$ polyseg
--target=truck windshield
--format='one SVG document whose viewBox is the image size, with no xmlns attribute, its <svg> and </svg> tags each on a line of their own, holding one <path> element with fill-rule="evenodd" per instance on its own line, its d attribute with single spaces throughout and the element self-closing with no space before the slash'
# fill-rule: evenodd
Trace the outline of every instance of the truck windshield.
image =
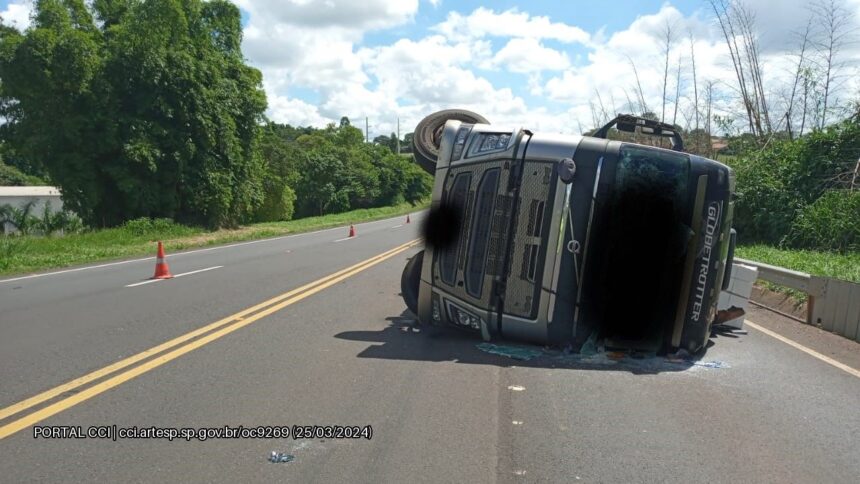
<svg viewBox="0 0 860 484">
<path fill-rule="evenodd" d="M 626 145 L 621 148 L 621 156 L 617 167 L 615 193 L 636 192 L 649 192 L 654 193 L 655 189 L 674 201 L 676 208 L 681 208 L 686 200 L 689 171 L 689 159 L 685 154 Z"/>
<path fill-rule="evenodd" d="M 605 226 L 597 244 L 603 249 L 596 265 L 596 286 L 601 289 L 591 295 L 603 335 L 613 344 L 624 345 L 635 340 L 641 347 L 657 350 L 673 318 L 673 314 L 682 270 L 682 257 L 686 243 L 684 218 L 689 170 L 688 157 L 683 154 L 637 146 L 626 145 L 621 148 L 614 185 L 608 203 Z"/>
</svg>

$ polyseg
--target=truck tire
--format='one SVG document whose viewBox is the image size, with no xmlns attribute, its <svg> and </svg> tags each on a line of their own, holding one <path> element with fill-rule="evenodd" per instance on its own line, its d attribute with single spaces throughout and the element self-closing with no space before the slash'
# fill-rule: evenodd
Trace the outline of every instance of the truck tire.
<svg viewBox="0 0 860 484">
<path fill-rule="evenodd" d="M 413 134 L 413 151 L 414 157 L 419 166 L 432 175 L 435 171 L 444 124 L 449 120 L 458 120 L 470 124 L 490 124 L 483 116 L 467 110 L 459 109 L 450 109 L 436 112 L 427 116 L 418 123 Z"/>
<path fill-rule="evenodd" d="M 408 261 L 403 271 L 401 279 L 401 293 L 405 303 L 410 311 L 417 316 L 418 306 L 418 296 L 420 280 L 420 276 L 423 262 L 424 250 L 421 250 Z"/>
</svg>

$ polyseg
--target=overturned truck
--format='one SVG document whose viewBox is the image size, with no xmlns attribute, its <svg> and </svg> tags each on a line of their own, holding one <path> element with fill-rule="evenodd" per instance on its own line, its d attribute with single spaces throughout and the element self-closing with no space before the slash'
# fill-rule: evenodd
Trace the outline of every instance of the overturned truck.
<svg viewBox="0 0 860 484">
<path fill-rule="evenodd" d="M 731 228 L 735 179 L 732 170 L 721 163 L 683 152 L 683 139 L 674 126 L 632 116 L 620 116 L 590 136 L 533 133 L 526 129 L 491 126 L 482 116 L 463 110 L 446 110 L 430 115 L 419 123 L 413 137 L 415 160 L 435 178 L 430 212 L 424 222 L 425 249 L 408 262 L 401 280 L 403 298 L 420 324 L 430 328 L 448 326 L 475 333 L 487 340 L 504 338 L 578 349 L 588 340 L 601 340 L 606 347 L 664 352 L 682 349 L 696 353 L 707 344 L 724 280 L 728 282 L 735 236 Z M 613 125 L 619 131 L 670 138 L 672 149 L 606 139 Z"/>
</svg>

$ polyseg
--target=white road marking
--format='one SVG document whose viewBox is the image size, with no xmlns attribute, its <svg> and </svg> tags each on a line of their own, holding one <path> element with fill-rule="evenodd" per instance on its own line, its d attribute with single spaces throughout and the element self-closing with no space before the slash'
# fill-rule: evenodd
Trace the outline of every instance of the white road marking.
<svg viewBox="0 0 860 484">
<path fill-rule="evenodd" d="M 336 244 L 336 242 L 340 242 L 350 240 L 355 238 L 355 236 L 352 236 L 348 237 L 340 239 L 334 241 Z"/>
<path fill-rule="evenodd" d="M 525 390 L 525 387 L 518 385 L 512 385 L 508 386 L 508 389 L 514 391 L 521 391 Z"/>
<path fill-rule="evenodd" d="M 824 362 L 856 377 L 860 378 L 860 370 L 851 367 L 835 360 L 831 358 L 783 336 L 746 319 L 744 323 L 761 332 L 785 343 Z"/>
<path fill-rule="evenodd" d="M 215 247 L 191 250 L 167 255 L 166 257 L 171 258 L 186 255 L 223 249 L 265 242 L 275 241 L 288 238 L 322 233 L 335 230 L 342 230 L 343 226 L 315 231 L 288 235 L 224 245 L 220 245 Z M 5 279 L 0 279 L 0 284 L 10 282 L 75 272 L 101 268 L 132 263 L 153 260 L 156 258 L 154 257 L 141 258 L 94 265 L 43 273 L 33 274 Z M 358 224 L 355 226 L 364 226 L 377 223 L 390 221 L 392 218 Z"/>
<path fill-rule="evenodd" d="M 399 228 L 404 226 L 402 225 L 404 224 L 399 224 L 401 225 L 397 225 L 390 228 L 394 229 Z"/>
<path fill-rule="evenodd" d="M 155 259 L 155 257 L 148 257 L 146 258 L 136 259 L 90 266 L 58 271 L 46 273 L 34 274 L 1 280 L 0 283 L 11 282 L 27 279 L 36 278 L 46 276 L 55 275 L 74 272 L 105 267 L 149 260 Z"/>
<path fill-rule="evenodd" d="M 214 266 L 208 268 L 177 274 L 173 276 L 174 279 L 185 276 L 195 274 L 212 270 L 224 267 L 225 266 Z M 124 287 L 135 287 L 150 283 L 159 282 L 167 279 L 148 279 L 140 282 L 127 285 Z"/>
</svg>

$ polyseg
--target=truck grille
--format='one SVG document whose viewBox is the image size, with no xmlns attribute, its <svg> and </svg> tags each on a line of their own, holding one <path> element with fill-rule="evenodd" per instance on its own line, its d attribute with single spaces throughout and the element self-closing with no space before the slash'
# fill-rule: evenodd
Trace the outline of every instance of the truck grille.
<svg viewBox="0 0 860 484">
<path fill-rule="evenodd" d="M 523 167 L 523 177 L 520 189 L 519 213 L 516 217 L 516 225 L 512 235 L 514 239 L 511 252 L 510 273 L 506 280 L 504 312 L 518 317 L 533 318 L 537 307 L 536 302 L 540 285 L 539 280 L 543 273 L 542 268 L 547 242 L 546 205 L 551 195 L 552 164 L 544 162 L 526 162 Z"/>
<path fill-rule="evenodd" d="M 486 171 L 481 180 L 479 186 L 474 218 L 471 225 L 472 229 L 468 235 L 470 242 L 470 249 L 468 253 L 468 264 L 465 281 L 466 291 L 474 297 L 479 298 L 482 291 L 484 274 L 486 270 L 485 263 L 490 236 L 490 226 L 493 220 L 493 212 L 498 185 L 500 169 L 495 168 Z"/>
<path fill-rule="evenodd" d="M 460 219 L 464 222 L 460 231 L 465 231 L 466 224 L 467 200 L 467 195 L 471 180 L 471 173 L 460 173 L 455 178 L 451 189 L 448 193 L 448 204 L 460 211 Z M 440 275 L 443 282 L 450 285 L 455 284 L 456 278 L 456 262 L 459 253 L 467 234 L 461 232 L 461 237 L 457 244 L 443 250 L 440 259 Z"/>
</svg>

